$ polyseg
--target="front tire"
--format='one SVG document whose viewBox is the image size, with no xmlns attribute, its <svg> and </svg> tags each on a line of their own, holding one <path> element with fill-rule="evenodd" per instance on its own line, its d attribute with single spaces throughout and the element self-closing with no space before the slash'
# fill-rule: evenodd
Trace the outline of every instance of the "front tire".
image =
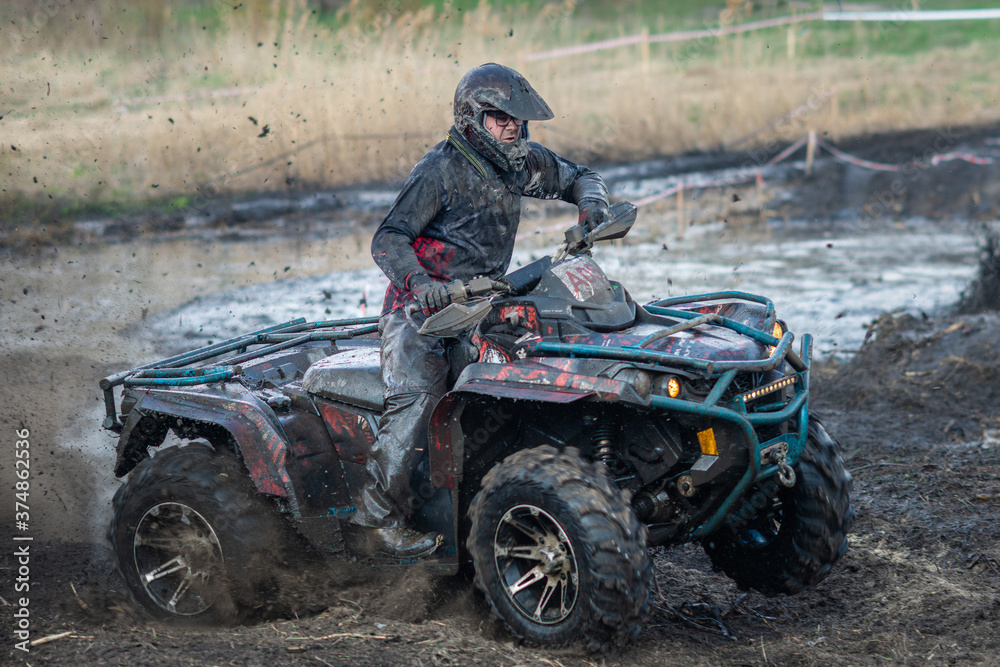
<svg viewBox="0 0 1000 667">
<path fill-rule="evenodd" d="M 136 604 L 155 618 L 184 624 L 231 623 L 243 620 L 257 604 L 273 574 L 280 547 L 280 525 L 275 508 L 258 495 L 236 458 L 216 453 L 210 446 L 201 443 L 169 448 L 140 463 L 114 497 L 109 538 L 117 558 L 119 570 Z"/>
<path fill-rule="evenodd" d="M 848 535 L 855 516 L 850 500 L 852 478 L 838 452 L 838 446 L 818 420 L 811 418 L 809 424 L 808 439 L 801 458 L 795 468 L 797 483 L 791 488 L 781 487 L 774 498 L 769 498 L 760 510 L 741 525 L 723 527 L 705 539 L 703 545 L 715 568 L 724 572 L 742 589 L 754 589 L 769 597 L 797 593 L 823 581 L 848 548 Z"/>
<path fill-rule="evenodd" d="M 561 452 L 549 445 L 514 453 L 487 474 L 469 510 L 472 524 L 467 544 L 474 561 L 476 586 L 483 592 L 492 609 L 511 635 L 529 644 L 558 647 L 586 639 L 598 650 L 624 645 L 638 633 L 640 617 L 645 609 L 653 570 L 646 545 L 646 528 L 637 520 L 632 509 L 597 464 L 583 460 L 574 448 Z"/>
</svg>

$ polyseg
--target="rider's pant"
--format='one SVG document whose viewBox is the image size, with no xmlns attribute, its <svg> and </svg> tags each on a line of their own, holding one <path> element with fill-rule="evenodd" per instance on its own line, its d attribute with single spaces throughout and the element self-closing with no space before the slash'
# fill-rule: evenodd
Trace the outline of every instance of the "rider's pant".
<svg viewBox="0 0 1000 667">
<path fill-rule="evenodd" d="M 380 321 L 382 374 L 385 385 L 385 410 L 379 421 L 378 435 L 366 464 L 367 482 L 352 520 L 355 525 L 377 527 L 402 521 L 414 508 L 411 478 L 428 445 L 427 433 L 430 416 L 439 399 L 446 392 L 449 367 L 446 340 L 418 334 L 417 328 L 423 319 L 418 313 L 414 322 L 409 321 L 401 308 L 383 316 Z"/>
</svg>

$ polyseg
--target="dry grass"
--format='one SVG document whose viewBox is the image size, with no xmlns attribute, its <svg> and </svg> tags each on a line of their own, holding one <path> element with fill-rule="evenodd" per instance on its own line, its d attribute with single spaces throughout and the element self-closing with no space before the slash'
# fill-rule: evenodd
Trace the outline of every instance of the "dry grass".
<svg viewBox="0 0 1000 667">
<path fill-rule="evenodd" d="M 992 56 L 976 45 L 910 57 L 789 59 L 781 32 L 728 39 L 712 55 L 654 45 L 645 67 L 638 46 L 560 60 L 521 62 L 519 55 L 575 41 L 574 2 L 556 3 L 533 17 L 515 9 L 500 13 L 485 4 L 465 15 L 461 25 L 430 8 L 357 14 L 335 31 L 315 22 L 302 0 L 259 0 L 225 17 L 215 33 L 192 24 L 174 26 L 172 38 L 151 44 L 140 28 L 131 33 L 112 23 L 93 28 L 86 24 L 51 35 L 43 28 L 4 51 L 0 167 L 5 175 L 0 201 L 21 197 L 106 201 L 192 193 L 199 187 L 230 191 L 272 190 L 301 185 L 335 185 L 403 177 L 427 148 L 441 139 L 451 123 L 451 99 L 456 82 L 467 69 L 482 62 L 499 61 L 520 69 L 558 113 L 554 120 L 533 127 L 533 137 L 576 159 L 592 161 L 642 157 L 716 147 L 732 141 L 835 89 L 837 98 L 753 139 L 756 144 L 799 138 L 810 127 L 837 137 L 902 128 L 981 123 L 1000 119 L 996 103 L 997 76 Z M 59 48 L 56 43 L 72 34 L 74 48 Z"/>
</svg>

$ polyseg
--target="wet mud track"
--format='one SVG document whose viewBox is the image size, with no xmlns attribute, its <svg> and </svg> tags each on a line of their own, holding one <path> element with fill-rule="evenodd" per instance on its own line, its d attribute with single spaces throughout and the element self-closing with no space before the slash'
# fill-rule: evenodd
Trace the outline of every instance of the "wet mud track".
<svg viewBox="0 0 1000 667">
<path fill-rule="evenodd" d="M 819 586 L 794 597 L 770 599 L 737 590 L 724 575 L 712 572 L 707 558 L 697 545 L 655 552 L 656 580 L 643 630 L 633 646 L 618 655 L 590 655 L 578 649 L 544 650 L 516 647 L 490 619 L 466 580 L 430 577 L 418 570 L 375 572 L 361 567 L 311 568 L 295 574 L 265 620 L 238 628 L 176 628 L 144 623 L 131 607 L 109 560 L 107 547 L 98 541 L 33 543 L 32 637 L 60 636 L 25 655 L 6 647 L 15 664 L 272 665 L 676 665 L 996 664 L 1000 641 L 996 628 L 1000 615 L 1000 476 L 1000 337 L 1000 315 L 984 314 L 927 318 L 883 316 L 863 352 L 849 364 L 827 363 L 814 373 L 814 407 L 840 442 L 855 481 L 856 521 L 850 549 L 830 577 Z"/>
<path fill-rule="evenodd" d="M 417 569 L 386 574 L 348 568 L 303 572 L 278 617 L 243 627 L 181 629 L 145 624 L 135 616 L 110 565 L 104 545 L 83 543 L 36 544 L 38 586 L 33 591 L 33 636 L 70 632 L 67 636 L 33 648 L 29 656 L 13 655 L 18 664 L 419 665 L 676 665 L 996 664 L 1000 640 L 1000 560 L 997 514 L 1000 509 L 1000 416 L 996 409 L 1000 380 L 999 317 L 984 315 L 884 323 L 883 331 L 851 365 L 828 365 L 817 373 L 815 406 L 839 441 L 855 480 L 856 522 L 850 549 L 830 577 L 819 586 L 794 597 L 770 599 L 739 591 L 721 574 L 712 572 L 707 558 L 696 545 L 655 552 L 656 580 L 644 629 L 633 646 L 620 655 L 593 656 L 575 649 L 552 651 L 516 647 L 488 617 L 465 580 L 429 578 Z"/>
<path fill-rule="evenodd" d="M 14 648 L 14 586 L 17 563 L 7 547 L 0 554 L 0 654 L 5 664 L 26 665 L 619 665 L 996 665 L 1000 651 L 1000 410 L 1000 313 L 887 315 L 879 320 L 861 353 L 814 369 L 812 406 L 838 441 L 854 478 L 855 523 L 849 550 L 827 580 L 798 596 L 772 599 L 739 590 L 722 574 L 714 572 L 698 544 L 654 553 L 656 573 L 650 608 L 636 642 L 620 654 L 591 655 L 581 649 L 541 650 L 516 646 L 491 619 L 467 580 L 431 577 L 418 569 L 378 573 L 359 566 L 315 567 L 287 573 L 284 592 L 256 623 L 229 628 L 179 628 L 147 623 L 133 609 L 111 563 L 103 535 L 108 501 L 117 483 L 106 471 L 108 454 L 97 455 L 88 443 L 101 419 L 96 379 L 155 352 L 136 332 L 150 310 L 174 308 L 226 285 L 262 284 L 291 264 L 299 276 L 326 273 L 323 262 L 349 244 L 287 246 L 272 242 L 186 254 L 143 255 L 142 246 L 117 246 L 120 263 L 101 256 L 107 275 L 84 291 L 78 286 L 97 279 L 92 259 L 64 250 L 41 262 L 5 264 L 0 361 L 3 443 L 15 427 L 30 426 L 39 459 L 33 478 L 33 517 L 48 524 L 31 542 L 30 637 L 44 641 L 25 653 Z M 353 251 L 336 268 L 366 268 L 364 241 L 347 237 Z M 184 290 L 164 291 L 166 274 L 184 276 Z M 3 540 L 10 545 L 8 509 L 2 510 Z M 94 445 L 108 450 L 113 441 L 101 436 Z"/>
</svg>

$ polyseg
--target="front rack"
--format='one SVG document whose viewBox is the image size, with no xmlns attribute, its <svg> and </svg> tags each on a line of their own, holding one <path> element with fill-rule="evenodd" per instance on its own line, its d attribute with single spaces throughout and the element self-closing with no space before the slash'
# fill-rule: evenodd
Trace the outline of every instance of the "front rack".
<svg viewBox="0 0 1000 667">
<path fill-rule="evenodd" d="M 532 347 L 528 354 L 599 358 L 687 368 L 710 374 L 729 371 L 767 371 L 779 367 L 785 360 L 798 372 L 807 370 L 807 365 L 791 348 L 793 334 L 786 332 L 779 338 L 769 333 L 714 313 L 705 314 L 695 311 L 668 307 L 682 303 L 702 303 L 735 298 L 764 305 L 766 309 L 766 322 L 774 322 L 774 306 L 769 298 L 738 291 L 720 292 L 658 300 L 641 308 L 651 315 L 683 320 L 681 323 L 645 338 L 634 346 L 608 347 L 584 344 L 540 342 Z M 748 337 L 773 349 L 768 357 L 760 360 L 744 361 L 706 360 L 687 357 L 646 349 L 648 344 L 662 337 L 701 325 L 712 325 L 722 327 Z"/>
<path fill-rule="evenodd" d="M 187 352 L 146 364 L 104 378 L 99 382 L 104 395 L 106 414 L 103 424 L 104 428 L 120 431 L 123 426 L 117 419 L 114 398 L 114 387 L 121 385 L 128 387 L 141 386 L 189 386 L 229 380 L 241 372 L 237 365 L 286 349 L 311 342 L 345 340 L 378 332 L 379 316 L 371 317 L 307 322 L 304 317 L 288 321 Z M 215 359 L 216 366 L 189 368 L 193 364 Z M 220 358 L 233 352 L 235 356 Z M 252 346 L 263 346 L 252 350 Z"/>
<path fill-rule="evenodd" d="M 733 298 L 764 304 L 768 329 L 775 321 L 773 302 L 764 297 L 736 291 L 729 291 L 659 300 L 643 307 L 648 314 L 680 321 L 664 331 L 646 337 L 636 345 L 615 347 L 581 344 L 539 342 L 527 350 L 530 356 L 561 356 L 605 359 L 642 363 L 667 368 L 684 368 L 715 377 L 710 391 L 703 401 L 698 402 L 653 395 L 648 399 L 651 407 L 729 422 L 739 428 L 746 440 L 750 466 L 710 519 L 692 535 L 701 539 L 716 529 L 753 482 L 772 477 L 777 471 L 777 466 L 764 467 L 761 452 L 764 448 L 782 442 L 788 447 L 790 463 L 796 462 L 804 447 L 808 428 L 808 397 L 812 338 L 808 333 L 802 337 L 801 356 L 791 349 L 793 334 L 785 332 L 779 337 L 720 315 L 669 307 L 684 303 L 701 303 Z M 648 349 L 646 345 L 664 335 L 670 335 L 702 325 L 725 327 L 770 348 L 768 356 L 762 359 L 742 361 L 697 359 Z M 780 368 L 786 361 L 794 372 L 753 392 L 735 396 L 733 407 L 720 406 L 720 401 L 740 372 L 765 372 Z M 775 410 L 749 411 L 746 403 L 757 397 L 790 386 L 795 394 L 783 405 Z M 760 442 L 756 427 L 780 424 L 789 420 L 795 424 L 794 431 L 776 439 Z"/>
</svg>

